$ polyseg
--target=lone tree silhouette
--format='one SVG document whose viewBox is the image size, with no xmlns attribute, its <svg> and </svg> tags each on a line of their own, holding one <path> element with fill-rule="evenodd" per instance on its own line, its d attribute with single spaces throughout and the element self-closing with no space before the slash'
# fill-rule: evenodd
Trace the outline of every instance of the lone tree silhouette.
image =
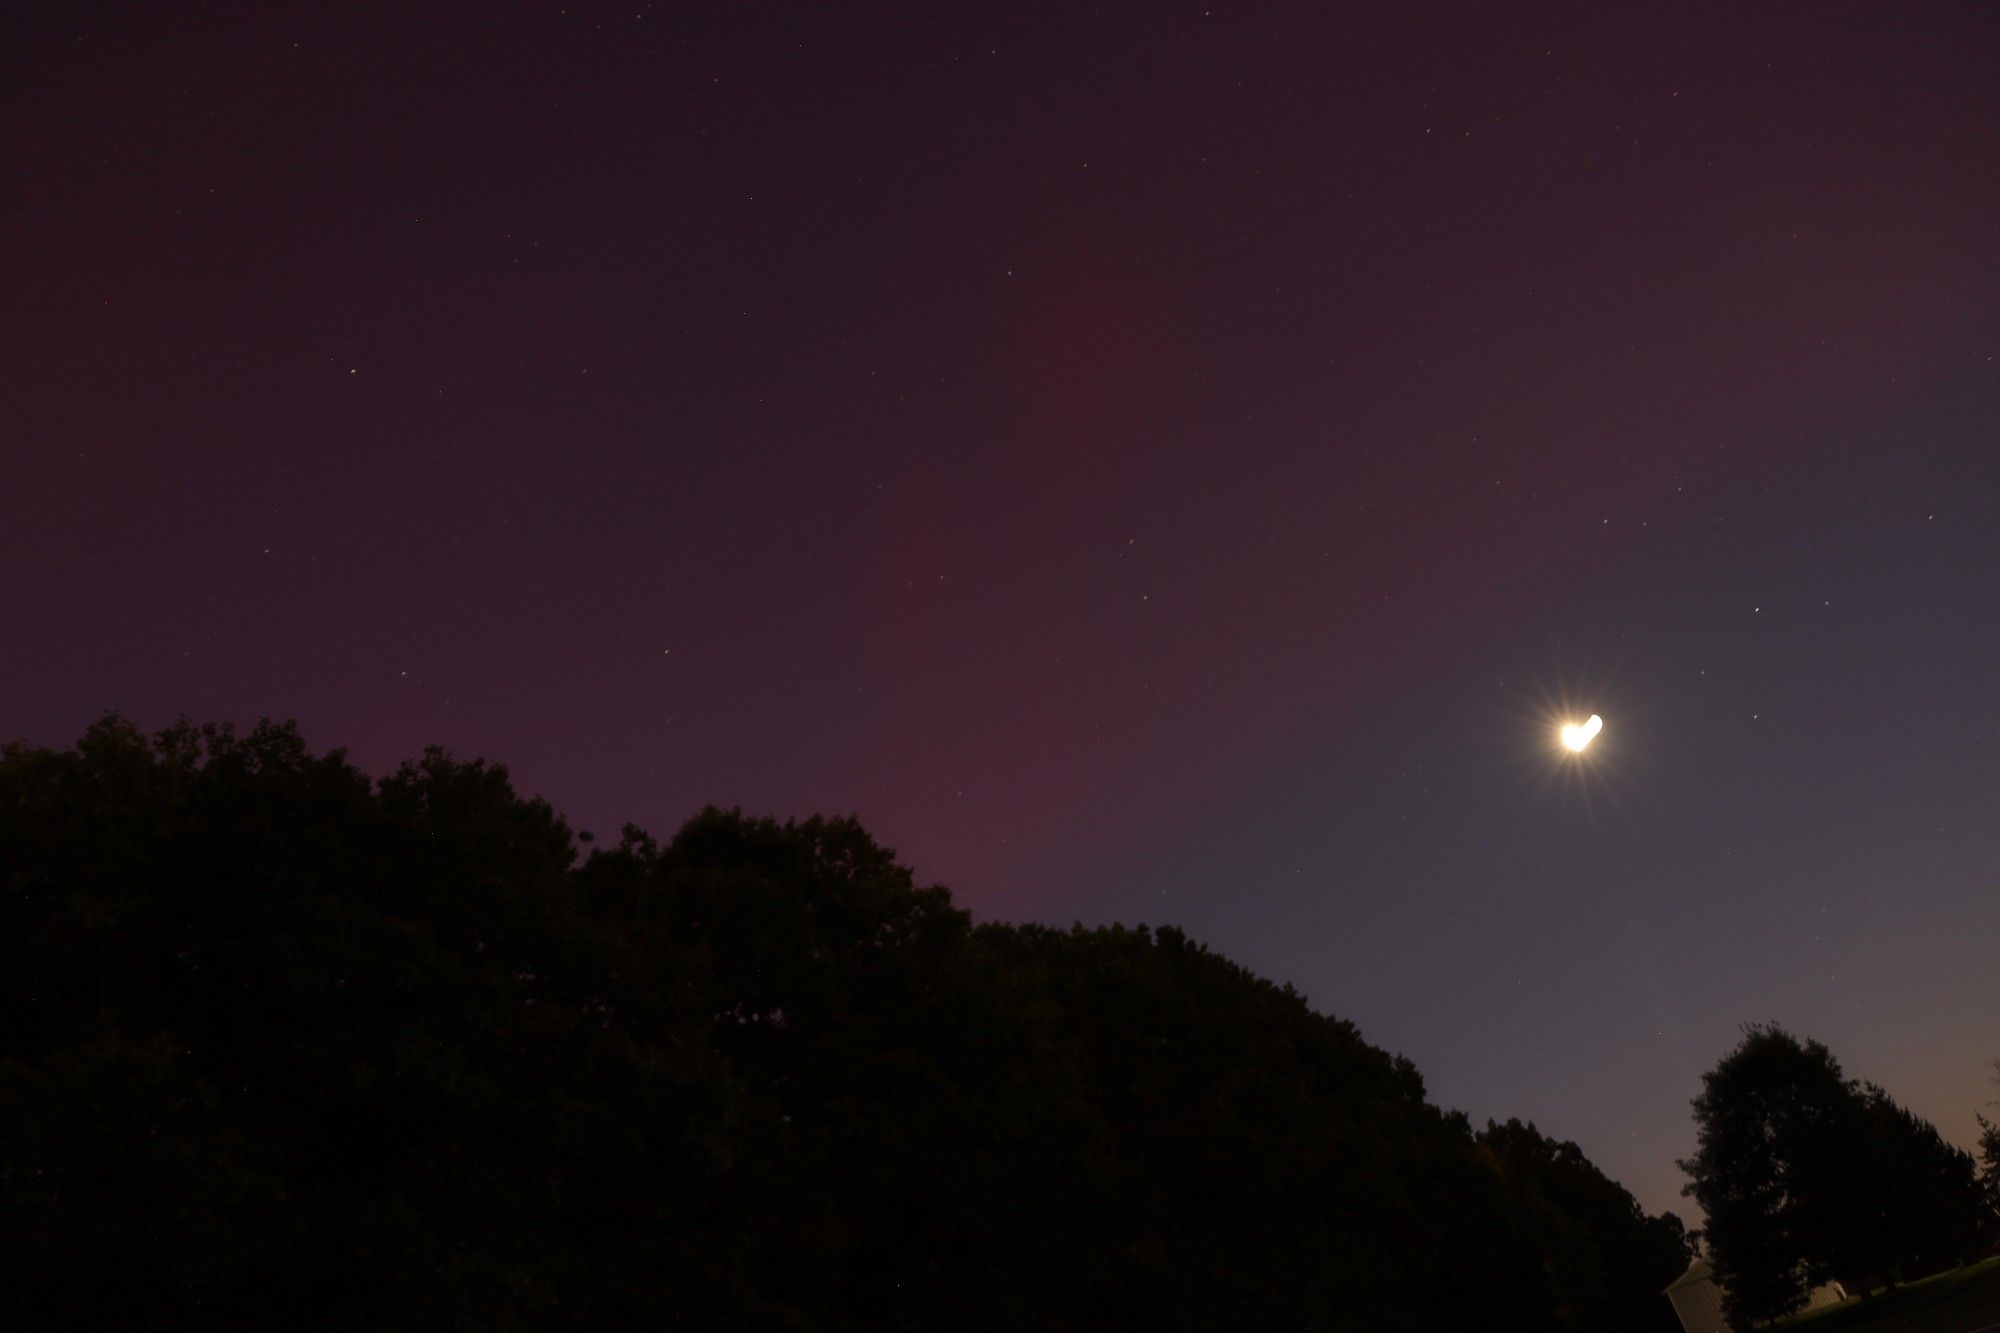
<svg viewBox="0 0 2000 1333">
<path fill-rule="evenodd" d="M 1694 1102 L 1699 1144 L 1696 1156 L 1680 1164 L 1691 1180 L 1686 1189 L 1707 1213 L 1706 1239 L 1732 1322 L 1743 1325 L 1788 1314 L 1803 1305 L 1810 1287 L 1834 1279 L 1864 1293 L 1883 1284 L 1964 1262 L 1977 1247 L 1985 1221 L 1971 1157 L 1943 1141 L 1934 1128 L 1895 1103 L 1883 1089 L 1849 1079 L 1824 1044 L 1797 1038 L 1776 1025 L 1751 1025 L 1739 1045 L 1704 1076 L 1704 1091 Z"/>
</svg>

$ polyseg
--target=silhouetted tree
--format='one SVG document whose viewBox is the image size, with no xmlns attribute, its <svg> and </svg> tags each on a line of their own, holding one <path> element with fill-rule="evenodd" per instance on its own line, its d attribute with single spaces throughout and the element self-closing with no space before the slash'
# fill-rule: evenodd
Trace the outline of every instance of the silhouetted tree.
<svg viewBox="0 0 2000 1333">
<path fill-rule="evenodd" d="M 1628 1191 L 1602 1174 L 1574 1143 L 1551 1140 L 1532 1126 L 1511 1119 L 1503 1125 L 1490 1122 L 1477 1140 L 1498 1166 L 1518 1215 L 1531 1230 L 1535 1248 L 1542 1256 L 1564 1328 L 1609 1333 L 1678 1333 L 1679 1321 L 1660 1293 L 1683 1272 L 1694 1250 L 1681 1220 L 1672 1213 L 1648 1217 Z"/>
<path fill-rule="evenodd" d="M 1945 1143 L 1932 1126 L 1897 1105 L 1882 1089 L 1850 1080 L 1823 1044 L 1798 1039 L 1776 1026 L 1751 1026 L 1738 1046 L 1704 1077 L 1704 1091 L 1694 1102 L 1699 1138 L 1696 1156 L 1681 1164 L 1691 1179 L 1687 1189 L 1708 1214 L 1705 1237 L 1731 1320 L 1743 1324 L 1796 1311 L 1813 1285 L 1836 1279 L 1859 1291 L 1964 1260 L 1975 1244 L 1980 1220 L 1971 1157 Z"/>
<path fill-rule="evenodd" d="M 706 810 L 663 846 L 635 828 L 579 862 L 576 838 L 545 804 L 516 796 L 503 769 L 432 752 L 376 782 L 287 728 L 174 727 L 152 738 L 113 717 L 65 752 L 10 745 L 0 757 L 0 1293 L 23 1327 L 271 1327 L 1213 1328 L 1589 1329 L 1656 1300 L 1675 1222 L 1645 1218 L 1570 1147 L 1502 1126 L 1477 1145 L 1463 1118 L 1432 1107 L 1414 1067 L 1173 930 L 974 926 L 942 888 L 922 886 L 851 819 L 779 823 Z"/>
<path fill-rule="evenodd" d="M 1977 1118 L 1980 1126 L 1979 1151 L 1981 1178 L 1989 1211 L 2000 1211 L 2000 1127 L 1980 1114 Z"/>
<path fill-rule="evenodd" d="M 1881 1233 L 1891 1239 L 1882 1261 L 1891 1278 L 1899 1280 L 1962 1265 L 1972 1258 L 1986 1229 L 1988 1215 L 1973 1155 L 1946 1142 L 1932 1124 L 1895 1103 L 1885 1090 L 1871 1083 L 1861 1089 L 1865 1108 L 1864 1179 L 1869 1186 Z"/>
<path fill-rule="evenodd" d="M 2000 1127 L 1981 1114 L 1976 1117 L 1981 1131 L 1978 1143 L 1978 1151 L 1982 1186 L 1988 1211 L 1984 1221 L 1985 1230 L 1989 1237 L 2000 1228 Z M 1993 1062 L 1995 1084 L 2000 1087 L 2000 1059 Z"/>
</svg>

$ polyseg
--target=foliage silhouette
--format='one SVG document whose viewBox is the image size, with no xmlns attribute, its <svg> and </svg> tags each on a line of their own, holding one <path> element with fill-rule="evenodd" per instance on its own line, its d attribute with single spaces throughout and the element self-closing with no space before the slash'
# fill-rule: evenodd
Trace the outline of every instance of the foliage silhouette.
<svg viewBox="0 0 2000 1333">
<path fill-rule="evenodd" d="M 579 861 L 577 839 L 547 805 L 515 795 L 504 769 L 433 752 L 374 783 L 335 753 L 314 756 L 290 726 L 172 728 L 152 738 L 110 717 L 65 752 L 10 745 L 0 764 L 0 1286 L 35 1327 L 315 1327 L 1206 1328 L 1547 1329 L 1638 1327 L 1682 1262 L 1676 1221 L 1649 1218 L 1573 1149 L 1511 1122 L 1475 1139 L 1463 1118 L 1430 1106 L 1415 1067 L 1173 930 L 974 925 L 941 888 L 923 887 L 851 819 L 779 823 L 708 809 L 663 846 L 636 829 Z"/>
<path fill-rule="evenodd" d="M 1981 1130 L 1978 1145 L 1978 1160 L 1986 1204 L 1990 1214 L 2000 1214 L 2000 1125 L 1979 1114 L 1976 1118 Z M 2000 1059 L 1993 1062 L 1995 1084 L 2000 1087 Z"/>
<path fill-rule="evenodd" d="M 1520 1220 L 1543 1259 L 1564 1327 L 1616 1333 L 1678 1333 L 1680 1323 L 1659 1290 L 1682 1271 L 1690 1255 L 1690 1240 L 1677 1216 L 1647 1217 L 1628 1191 L 1603 1175 L 1573 1143 L 1550 1140 L 1533 1126 L 1511 1120 L 1497 1125 L 1491 1122 L 1478 1137 L 1478 1146 L 1496 1162 Z"/>
<path fill-rule="evenodd" d="M 1986 1218 L 1970 1155 L 1945 1143 L 1934 1128 L 1895 1103 L 1881 1088 L 1849 1080 L 1826 1047 L 1772 1025 L 1752 1025 L 1737 1047 L 1704 1076 L 1704 1091 L 1695 1101 L 1699 1151 L 1681 1166 L 1691 1178 L 1687 1190 L 1707 1213 L 1705 1236 L 1730 1319 L 1740 1326 L 1796 1311 L 1813 1286 L 1834 1279 L 1859 1292 L 1965 1262 L 1976 1250 Z"/>
</svg>

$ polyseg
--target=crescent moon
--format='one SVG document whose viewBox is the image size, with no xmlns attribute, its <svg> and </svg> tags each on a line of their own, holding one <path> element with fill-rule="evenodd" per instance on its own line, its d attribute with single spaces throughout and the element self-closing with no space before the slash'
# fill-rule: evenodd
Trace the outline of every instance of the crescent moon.
<svg viewBox="0 0 2000 1333">
<path fill-rule="evenodd" d="M 1587 748 L 1603 728 L 1603 720 L 1599 715 L 1593 714 L 1582 724 L 1567 723 L 1562 726 L 1560 736 L 1562 744 L 1572 752 L 1580 753 Z"/>
</svg>

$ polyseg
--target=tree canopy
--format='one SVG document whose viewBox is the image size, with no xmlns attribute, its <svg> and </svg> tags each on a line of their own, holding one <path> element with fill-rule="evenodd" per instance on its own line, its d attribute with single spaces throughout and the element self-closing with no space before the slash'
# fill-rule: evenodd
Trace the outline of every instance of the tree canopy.
<svg viewBox="0 0 2000 1333">
<path fill-rule="evenodd" d="M 1752 1025 L 1737 1047 L 1704 1076 L 1704 1092 L 1694 1101 L 1699 1150 L 1682 1166 L 1691 1179 L 1687 1189 L 1707 1214 L 1706 1241 L 1730 1318 L 1741 1326 L 1800 1309 L 1811 1287 L 1833 1279 L 1858 1292 L 1963 1263 L 1974 1253 L 1991 1221 L 1970 1155 L 1945 1142 L 1932 1125 L 1897 1105 L 1882 1088 L 1850 1079 L 1824 1044 L 1798 1038 L 1774 1025 Z"/>
<path fill-rule="evenodd" d="M 65 751 L 10 745 L 0 757 L 0 1285 L 42 1327 L 297 1327 L 1298 1328 L 1604 1330 L 1673 1326 L 1660 1292 L 1685 1262 L 1678 1221 L 1651 1218 L 1575 1150 L 1514 1122 L 1481 1133 L 1429 1103 L 1415 1067 L 1172 929 L 979 925 L 846 818 L 781 823 L 708 809 L 663 845 L 636 829 L 590 854 L 548 805 L 516 795 L 503 768 L 431 752 L 377 782 L 284 726 L 172 728 L 153 737 L 112 717 Z"/>
<path fill-rule="evenodd" d="M 2000 1215 L 2000 1126 L 1979 1113 L 1977 1120 L 1980 1130 L 1977 1148 L 1981 1183 L 1988 1209 L 1996 1215 Z M 1993 1062 L 1995 1086 L 2000 1087 L 2000 1059 Z"/>
</svg>

